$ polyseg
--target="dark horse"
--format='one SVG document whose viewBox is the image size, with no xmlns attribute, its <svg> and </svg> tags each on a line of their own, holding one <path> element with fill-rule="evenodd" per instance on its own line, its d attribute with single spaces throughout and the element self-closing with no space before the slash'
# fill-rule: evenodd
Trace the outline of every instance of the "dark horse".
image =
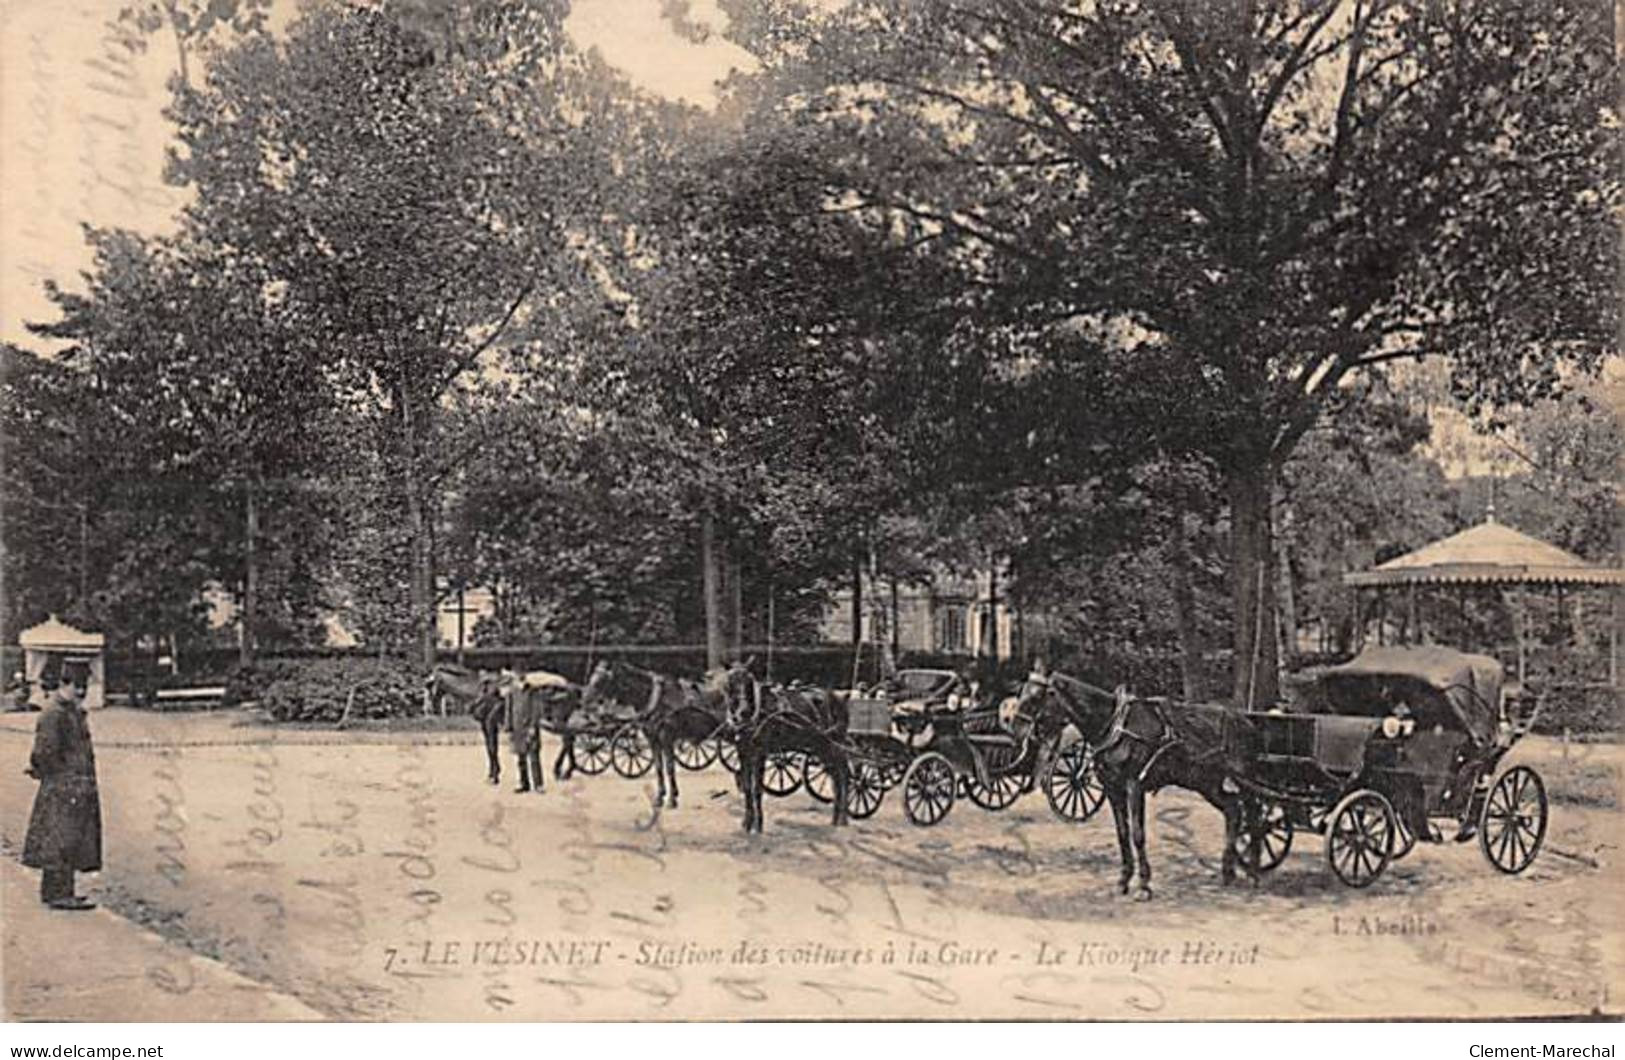
<svg viewBox="0 0 1625 1060">
<path fill-rule="evenodd" d="M 583 689 L 559 675 L 546 671 L 534 671 L 521 674 L 504 670 L 497 686 L 502 705 L 500 724 L 508 729 L 519 774 L 517 792 L 545 791 L 545 780 L 540 759 L 542 731 L 548 731 L 560 737 L 561 745 L 553 767 L 556 780 L 566 780 L 575 770 L 574 747 L 575 733 L 571 726 L 571 718 L 583 704 Z"/>
<path fill-rule="evenodd" d="M 1198 793 L 1225 816 L 1225 840 L 1220 878 L 1227 883 L 1234 881 L 1238 835 L 1248 835 L 1249 855 L 1241 860 L 1248 875 L 1256 884 L 1259 834 L 1256 804 L 1244 797 L 1232 778 L 1246 770 L 1255 735 L 1244 716 L 1225 707 L 1132 698 L 1121 685 L 1114 693 L 1060 673 L 1048 673 L 1039 667 L 1026 679 L 1019 701 L 1027 705 L 1042 699 L 1056 700 L 1094 752 L 1094 765 L 1111 806 L 1122 860 L 1121 893 L 1127 894 L 1138 862 L 1140 900 L 1151 898 L 1151 873 L 1146 847 L 1146 795 L 1163 787 L 1176 786 Z"/>
<path fill-rule="evenodd" d="M 745 798 L 744 831 L 762 833 L 764 821 L 763 806 L 764 775 L 767 758 L 773 754 L 792 750 L 820 759 L 834 784 L 833 825 L 840 826 L 848 823 L 849 760 L 844 744 L 849 721 L 847 701 L 826 690 L 761 684 L 742 665 L 728 671 L 733 675 L 727 705 L 729 726 L 738 747 L 740 788 Z"/>
<path fill-rule="evenodd" d="M 653 752 L 658 791 L 656 805 L 677 808 L 679 796 L 676 744 L 684 739 L 698 743 L 716 737 L 725 726 L 731 686 L 740 679 L 734 668 L 711 670 L 700 683 L 664 675 L 625 663 L 599 662 L 594 668 L 583 693 L 583 705 L 589 709 L 605 701 L 637 710 L 636 721 L 648 736 Z"/>
<path fill-rule="evenodd" d="M 499 734 L 504 722 L 504 712 L 498 677 L 490 673 L 442 664 L 434 668 L 426 682 L 426 690 L 430 707 L 444 714 L 444 702 L 448 697 L 458 702 L 481 728 L 488 760 L 488 782 L 496 785 L 500 780 L 500 761 L 498 751 Z"/>
</svg>

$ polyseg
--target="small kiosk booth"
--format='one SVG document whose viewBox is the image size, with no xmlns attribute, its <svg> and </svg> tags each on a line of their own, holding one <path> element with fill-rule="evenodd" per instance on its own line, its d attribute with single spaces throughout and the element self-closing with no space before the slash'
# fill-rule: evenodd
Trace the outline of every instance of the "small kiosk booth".
<svg viewBox="0 0 1625 1060">
<path fill-rule="evenodd" d="M 47 705 L 48 695 L 39 685 L 51 657 L 57 657 L 62 663 L 75 662 L 88 664 L 89 678 L 83 705 L 84 709 L 96 709 L 105 705 L 105 638 L 103 634 L 84 632 L 62 622 L 52 614 L 46 621 L 22 632 L 19 637 L 19 644 L 24 653 L 24 674 L 29 686 L 29 705 L 40 709 Z"/>
</svg>

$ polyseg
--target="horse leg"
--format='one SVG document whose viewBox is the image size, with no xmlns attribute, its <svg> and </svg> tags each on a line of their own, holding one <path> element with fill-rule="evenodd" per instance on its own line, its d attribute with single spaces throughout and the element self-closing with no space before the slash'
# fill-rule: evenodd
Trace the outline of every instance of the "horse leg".
<svg viewBox="0 0 1625 1060">
<path fill-rule="evenodd" d="M 545 776 L 541 764 L 541 735 L 539 729 L 532 732 L 528 752 L 528 756 L 531 772 L 534 778 L 534 788 L 537 794 L 545 792 Z"/>
<path fill-rule="evenodd" d="M 751 798 L 750 776 L 753 763 L 752 751 L 747 743 L 740 741 L 737 750 L 738 767 L 735 778 L 744 805 L 743 828 L 747 834 L 753 830 L 753 809 Z"/>
<path fill-rule="evenodd" d="M 1127 786 L 1127 799 L 1129 806 L 1129 820 L 1131 836 L 1136 856 L 1140 885 L 1136 900 L 1148 900 L 1152 897 L 1151 872 L 1147 851 L 1146 818 L 1147 795 L 1143 784 L 1137 780 L 1131 780 Z"/>
<path fill-rule="evenodd" d="M 1247 875 L 1252 886 L 1256 888 L 1260 884 L 1261 876 L 1259 869 L 1262 854 L 1264 803 L 1251 799 L 1241 799 L 1242 820 L 1247 830 L 1248 840 L 1246 855 L 1243 859 L 1243 868 Z"/>
<path fill-rule="evenodd" d="M 565 735 L 561 738 L 560 749 L 553 765 L 553 770 L 556 780 L 562 781 L 568 778 L 569 772 L 566 768 L 567 763 L 573 767 L 573 736 Z"/>
<path fill-rule="evenodd" d="M 832 750 L 825 760 L 826 768 L 834 780 L 834 808 L 833 825 L 837 827 L 849 825 L 848 804 L 850 777 L 850 765 L 846 755 L 838 750 Z"/>
<path fill-rule="evenodd" d="M 1108 785 L 1106 791 L 1107 798 L 1111 805 L 1113 821 L 1119 845 L 1121 865 L 1119 885 L 1119 892 L 1124 895 L 1128 894 L 1133 874 L 1134 860 L 1130 834 L 1127 801 L 1124 789 L 1114 785 Z"/>
<path fill-rule="evenodd" d="M 668 739 L 664 745 L 663 766 L 669 775 L 669 788 L 670 792 L 669 803 L 670 808 L 674 809 L 678 807 L 679 794 L 677 761 L 675 757 L 675 743 L 673 739 Z M 662 764 L 662 760 L 657 760 L 657 764 Z"/>
<path fill-rule="evenodd" d="M 482 721 L 482 732 L 488 759 L 488 783 L 495 785 L 500 783 L 500 767 L 499 734 L 497 721 L 489 716 Z"/>
<path fill-rule="evenodd" d="M 764 801 L 766 748 L 759 744 L 754 750 L 749 782 L 751 794 L 750 801 L 753 808 L 752 820 L 754 831 L 761 835 L 765 826 L 765 816 Z"/>
<path fill-rule="evenodd" d="M 1224 799 L 1221 805 L 1225 824 L 1224 833 L 1224 847 L 1221 860 L 1221 883 L 1227 885 L 1234 882 L 1237 857 L 1236 848 L 1241 826 L 1241 808 L 1238 804 L 1239 800 L 1233 797 Z"/>
<path fill-rule="evenodd" d="M 657 784 L 657 796 L 656 803 L 657 807 L 665 807 L 668 796 L 668 788 L 664 760 L 665 753 L 664 749 L 667 738 L 664 734 L 657 730 L 649 730 L 650 745 Z"/>
</svg>

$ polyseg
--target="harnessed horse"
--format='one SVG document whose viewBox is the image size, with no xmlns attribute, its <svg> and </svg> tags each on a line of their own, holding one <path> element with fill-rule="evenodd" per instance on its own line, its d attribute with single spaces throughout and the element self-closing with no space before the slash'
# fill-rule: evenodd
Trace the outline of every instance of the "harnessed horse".
<svg viewBox="0 0 1625 1060">
<path fill-rule="evenodd" d="M 443 712 L 443 701 L 448 697 L 458 701 L 481 728 L 488 760 L 488 783 L 500 783 L 500 761 L 498 751 L 499 733 L 505 719 L 497 677 L 487 672 L 470 670 L 443 664 L 435 667 L 426 680 L 425 689 L 429 707 Z"/>
<path fill-rule="evenodd" d="M 762 833 L 764 821 L 763 806 L 764 774 L 768 755 L 785 751 L 796 751 L 819 758 L 834 783 L 833 824 L 837 827 L 848 823 L 849 758 L 844 744 L 849 722 L 847 701 L 823 689 L 790 688 L 759 683 L 741 666 L 729 670 L 741 676 L 733 683 L 727 705 L 729 725 L 739 749 L 739 782 L 745 801 L 744 831 Z"/>
<path fill-rule="evenodd" d="M 590 707 L 604 700 L 641 708 L 638 721 L 648 736 L 653 750 L 657 783 L 657 806 L 678 807 L 679 794 L 676 746 L 679 740 L 703 741 L 717 736 L 726 724 L 726 706 L 732 684 L 740 679 L 734 668 L 710 670 L 699 684 L 623 663 L 600 661 L 594 668 L 583 693 L 583 705 Z"/>
<path fill-rule="evenodd" d="M 1225 839 L 1220 878 L 1227 884 L 1235 878 L 1237 838 L 1244 826 L 1249 840 L 1249 855 L 1241 861 L 1248 876 L 1256 885 L 1259 835 L 1254 802 L 1244 798 L 1230 777 L 1244 771 L 1256 735 L 1246 719 L 1225 707 L 1164 702 L 1132 697 L 1122 685 L 1112 693 L 1067 675 L 1036 670 L 1027 678 L 1020 696 L 1024 704 L 1044 697 L 1057 701 L 1094 752 L 1094 764 L 1112 808 L 1122 862 L 1120 892 L 1127 895 L 1137 864 L 1140 883 L 1138 899 L 1151 898 L 1151 873 L 1146 847 L 1146 795 L 1166 786 L 1178 786 L 1199 794 L 1225 816 Z"/>
</svg>

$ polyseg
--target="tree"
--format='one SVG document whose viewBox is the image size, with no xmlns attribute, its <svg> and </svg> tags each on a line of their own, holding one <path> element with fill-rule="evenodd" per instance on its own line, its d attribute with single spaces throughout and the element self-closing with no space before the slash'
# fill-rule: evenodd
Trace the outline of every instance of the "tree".
<svg viewBox="0 0 1625 1060">
<path fill-rule="evenodd" d="M 571 51 L 561 4 L 495 0 L 443 10 L 436 5 L 386 3 L 374 8 L 312 8 L 290 25 L 285 42 L 252 37 L 212 57 L 206 86 L 178 95 L 172 112 L 180 131 L 171 177 L 197 189 L 184 221 L 193 240 L 237 255 L 279 286 L 326 349 L 342 394 L 372 421 L 359 439 L 377 455 L 371 476 L 404 515 L 410 639 L 423 662 L 433 660 L 436 581 L 433 539 L 444 484 L 461 454 L 447 449 L 442 427 L 450 395 L 477 379 L 498 347 L 514 339 L 510 325 L 549 311 L 548 293 L 580 279 L 574 219 L 591 215 L 602 175 L 597 162 L 615 127 L 603 119 L 603 72 Z"/>
<path fill-rule="evenodd" d="M 8 421 L 16 424 L 15 475 L 7 480 L 8 518 L 20 518 L 56 536 L 20 534 L 6 546 L 38 593 L 34 600 L 119 640 L 196 631 L 204 613 L 203 593 L 223 544 L 206 477 L 197 473 L 198 439 L 178 397 L 187 387 L 172 370 L 176 303 L 166 283 L 167 261 L 162 247 L 126 233 L 90 231 L 96 261 L 84 296 L 47 286 L 62 318 L 30 329 L 69 345 L 48 360 L 19 352 L 12 354 L 17 375 L 6 393 Z M 33 581 L 41 573 L 70 576 L 54 585 Z"/>
<path fill-rule="evenodd" d="M 780 3 L 730 4 L 732 34 L 763 59 L 776 115 L 801 129 L 815 129 L 839 210 L 921 225 L 961 271 L 967 314 L 1035 338 L 1091 320 L 1109 325 L 1118 386 L 1151 415 L 1160 450 L 1209 460 L 1223 478 L 1232 529 L 1229 565 L 1237 702 L 1269 701 L 1276 693 L 1270 496 L 1279 471 L 1306 432 L 1347 394 L 1344 384 L 1394 359 L 1450 355 L 1462 394 L 1497 405 L 1551 392 L 1565 363 L 1589 371 L 1615 342 L 1616 71 L 1610 11 L 1589 2 L 1531 6 L 1498 0 L 1417 6 L 1379 0 L 1202 5 L 1175 0 L 1109 0 L 1077 9 L 1029 0 L 941 5 L 900 0 L 857 0 L 831 12 Z M 1099 399 L 1074 390 L 1074 407 Z"/>
</svg>

